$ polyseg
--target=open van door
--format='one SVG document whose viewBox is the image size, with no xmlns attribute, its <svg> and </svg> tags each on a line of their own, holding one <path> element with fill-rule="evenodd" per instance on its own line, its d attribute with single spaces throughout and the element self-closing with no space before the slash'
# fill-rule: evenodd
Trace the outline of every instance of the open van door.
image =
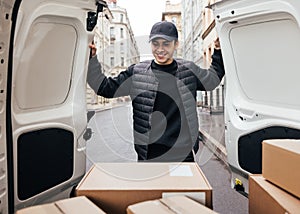
<svg viewBox="0 0 300 214">
<path fill-rule="evenodd" d="M 88 43 L 93 40 L 93 35 L 87 31 L 87 13 L 96 9 L 94 0 L 4 0 L 0 4 L 0 54 L 1 58 L 0 91 L 0 213 L 13 213 L 17 210 L 24 207 L 68 197 L 73 186 L 77 184 L 85 172 L 85 141 L 83 137 L 87 123 L 86 96 L 86 75 L 89 53 Z"/>
<path fill-rule="evenodd" d="M 232 170 L 232 185 L 243 192 L 248 193 L 248 175 L 262 172 L 261 166 L 262 158 L 262 140 L 267 139 L 300 139 L 300 101 L 299 96 L 300 86 L 299 81 L 300 77 L 299 66 L 300 34 L 300 2 L 292 0 L 223 0 L 211 6 L 214 11 L 217 29 L 220 39 L 226 72 L 225 99 L 225 141 L 228 157 L 228 162 Z"/>
</svg>

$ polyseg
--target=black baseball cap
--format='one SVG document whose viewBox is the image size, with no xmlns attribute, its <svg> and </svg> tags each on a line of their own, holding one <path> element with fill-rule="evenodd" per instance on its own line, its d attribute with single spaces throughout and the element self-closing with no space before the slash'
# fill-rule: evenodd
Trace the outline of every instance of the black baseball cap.
<svg viewBox="0 0 300 214">
<path fill-rule="evenodd" d="M 154 24 L 151 30 L 149 38 L 149 41 L 153 41 L 152 40 L 157 38 L 161 38 L 165 39 L 169 41 L 178 40 L 178 32 L 176 26 L 171 22 L 166 21 L 162 21 Z"/>
</svg>

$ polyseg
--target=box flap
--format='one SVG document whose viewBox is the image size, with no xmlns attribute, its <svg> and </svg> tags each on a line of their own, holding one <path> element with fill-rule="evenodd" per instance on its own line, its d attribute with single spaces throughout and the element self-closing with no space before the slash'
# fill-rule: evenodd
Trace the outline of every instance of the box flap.
<svg viewBox="0 0 300 214">
<path fill-rule="evenodd" d="M 54 205 L 56 204 L 46 204 L 44 205 L 38 205 L 30 207 L 24 208 L 22 209 L 17 211 L 16 214 L 62 214 L 62 212 Z"/>
<path fill-rule="evenodd" d="M 175 196 L 173 197 L 163 198 L 159 201 L 175 213 L 195 214 L 200 214 L 198 213 L 207 214 L 212 214 L 217 213 L 212 210 L 197 202 L 187 197 L 183 196 Z"/>
<path fill-rule="evenodd" d="M 172 211 L 158 200 L 149 200 L 151 201 L 146 201 L 135 204 L 128 206 L 127 210 L 127 214 L 151 214 L 155 213 L 164 214 L 174 214 Z"/>
<path fill-rule="evenodd" d="M 195 191 L 199 189 L 204 190 L 210 190 L 212 189 L 201 170 L 196 163 L 141 163 L 97 163 L 82 180 L 82 182 L 78 185 L 77 189 L 84 190 L 137 190 L 150 190 L 165 189 L 188 190 Z M 194 182 L 196 180 L 199 182 Z"/>
<path fill-rule="evenodd" d="M 173 197 L 163 198 L 156 200 L 151 200 L 138 203 L 128 206 L 127 211 L 128 214 L 151 214 L 155 213 L 164 214 L 177 214 L 181 213 L 188 214 L 213 214 L 217 213 L 203 205 L 202 205 L 187 197 L 183 196 L 175 196 Z"/>
<path fill-rule="evenodd" d="M 84 213 L 93 214 L 105 214 L 105 213 L 85 196 L 79 196 L 81 197 L 77 197 L 60 200 L 53 203 L 34 206 L 22 209 L 16 212 L 16 214 L 80 214 Z"/>
<path fill-rule="evenodd" d="M 84 196 L 80 196 L 78 197 L 74 197 L 74 198 L 62 200 L 55 202 L 56 207 L 63 212 L 60 213 L 80 214 L 84 213 L 93 214 L 106 214 L 103 211 L 87 198 Z"/>
<path fill-rule="evenodd" d="M 279 147 L 284 150 L 289 151 L 298 155 L 300 155 L 300 140 L 288 139 L 279 139 L 277 140 L 264 140 L 263 143 L 266 144 L 270 144 L 268 145 Z"/>
</svg>

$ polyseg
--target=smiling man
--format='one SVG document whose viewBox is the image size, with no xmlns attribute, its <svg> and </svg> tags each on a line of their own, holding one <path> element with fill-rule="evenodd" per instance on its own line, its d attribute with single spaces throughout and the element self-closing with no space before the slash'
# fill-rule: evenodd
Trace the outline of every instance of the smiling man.
<svg viewBox="0 0 300 214">
<path fill-rule="evenodd" d="M 95 46 L 91 44 L 93 58 L 90 60 L 87 80 L 92 89 L 99 95 L 109 98 L 130 95 L 132 102 L 133 110 L 134 140 L 135 150 L 138 156 L 138 161 L 173 162 L 190 162 L 194 161 L 194 154 L 198 147 L 198 131 L 199 127 L 197 114 L 196 101 L 197 90 L 206 91 L 212 90 L 219 85 L 225 73 L 223 63 L 221 52 L 218 39 L 215 42 L 215 48 L 210 69 L 202 69 L 191 61 L 173 58 L 174 53 L 179 45 L 177 28 L 172 22 L 163 21 L 154 24 L 149 35 L 149 39 L 154 60 L 145 61 L 131 66 L 114 78 L 108 78 L 103 75 L 101 71 L 101 65 L 97 59 L 96 54 Z"/>
<path fill-rule="evenodd" d="M 171 64 L 173 60 L 173 55 L 179 44 L 178 39 L 178 33 L 177 29 L 173 23 L 164 21 L 165 22 L 159 22 L 153 25 L 149 38 L 149 40 L 151 43 L 152 53 L 155 58 L 155 62 L 158 64 L 163 65 Z"/>
</svg>

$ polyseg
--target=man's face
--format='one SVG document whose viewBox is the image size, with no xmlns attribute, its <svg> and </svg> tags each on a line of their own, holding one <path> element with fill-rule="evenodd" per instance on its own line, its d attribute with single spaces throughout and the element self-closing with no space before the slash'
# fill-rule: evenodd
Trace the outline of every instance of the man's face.
<svg viewBox="0 0 300 214">
<path fill-rule="evenodd" d="M 155 59 L 155 62 L 158 64 L 163 65 L 167 65 L 172 63 L 173 59 L 173 55 L 178 46 L 178 41 L 172 40 L 174 41 L 170 41 L 163 39 L 159 39 L 159 38 L 157 39 L 153 39 L 155 40 L 151 41 L 151 45 L 152 53 Z"/>
</svg>

